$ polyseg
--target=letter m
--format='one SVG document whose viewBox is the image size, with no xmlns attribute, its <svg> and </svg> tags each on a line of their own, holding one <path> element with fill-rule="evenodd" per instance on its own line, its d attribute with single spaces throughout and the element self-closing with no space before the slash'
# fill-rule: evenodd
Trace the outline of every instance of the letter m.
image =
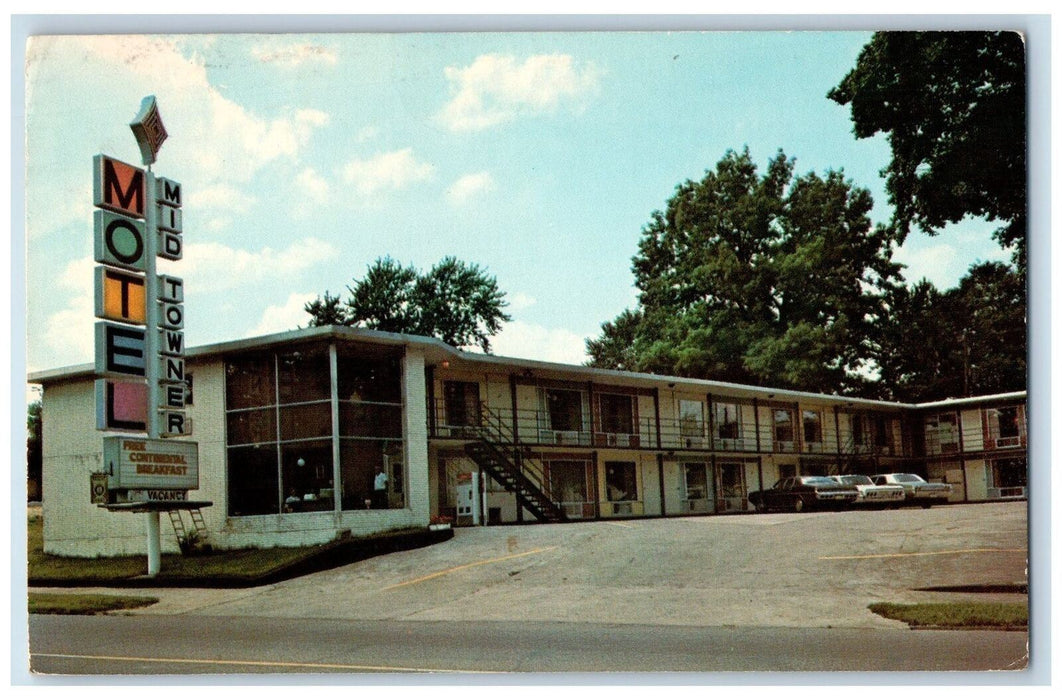
<svg viewBox="0 0 1062 700">
<path fill-rule="evenodd" d="M 96 179 L 94 183 L 95 205 L 113 211 L 138 217 L 143 217 L 145 212 L 144 171 L 140 169 L 99 154 L 96 158 Z"/>
</svg>

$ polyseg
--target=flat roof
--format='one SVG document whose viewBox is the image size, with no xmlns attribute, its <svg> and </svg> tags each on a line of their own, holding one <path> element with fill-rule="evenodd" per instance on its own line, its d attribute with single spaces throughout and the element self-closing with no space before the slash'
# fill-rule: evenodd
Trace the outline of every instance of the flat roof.
<svg viewBox="0 0 1062 700">
<path fill-rule="evenodd" d="M 486 366 L 505 372 L 521 371 L 533 378 L 569 378 L 573 375 L 587 379 L 629 386 L 660 389 L 662 384 L 677 392 L 716 393 L 735 398 L 755 398 L 779 402 L 807 400 L 851 407 L 918 410 L 930 408 L 996 402 L 1025 400 L 1027 392 L 1021 391 L 995 395 L 954 399 L 917 404 L 773 388 L 700 379 L 608 369 L 486 354 L 458 349 L 435 338 L 341 326 L 324 326 L 306 328 L 249 338 L 191 347 L 185 353 L 186 359 L 200 359 L 315 340 L 340 340 L 370 342 L 374 344 L 415 347 L 423 351 L 430 364 L 448 361 L 471 365 Z M 41 384 L 95 377 L 95 364 L 85 364 L 33 372 L 28 375 L 28 382 Z"/>
</svg>

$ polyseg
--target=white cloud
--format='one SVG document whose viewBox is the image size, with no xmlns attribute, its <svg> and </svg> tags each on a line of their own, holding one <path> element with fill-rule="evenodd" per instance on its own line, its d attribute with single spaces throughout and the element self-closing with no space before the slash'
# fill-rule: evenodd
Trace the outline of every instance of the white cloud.
<svg viewBox="0 0 1062 700">
<path fill-rule="evenodd" d="M 506 323 L 500 332 L 491 339 L 492 350 L 496 355 L 578 365 L 583 363 L 588 359 L 585 353 L 585 336 L 562 328 L 551 328 L 519 321 Z"/>
<path fill-rule="evenodd" d="M 507 309 L 511 311 L 517 311 L 529 308 L 538 302 L 533 296 L 523 292 L 516 292 L 507 296 L 508 305 Z"/>
<path fill-rule="evenodd" d="M 247 213 L 256 203 L 256 199 L 251 195 L 238 189 L 227 183 L 216 183 L 210 186 L 191 190 L 187 196 L 187 201 L 185 205 L 189 210 L 216 209 L 237 213 Z"/>
<path fill-rule="evenodd" d="M 314 300 L 318 295 L 311 293 L 292 293 L 283 304 L 270 306 L 265 309 L 258 324 L 248 331 L 246 335 L 250 337 L 291 330 L 295 329 L 300 326 L 308 326 L 310 317 L 304 310 L 305 304 Z"/>
<path fill-rule="evenodd" d="M 307 63 L 320 63 L 330 65 L 335 65 L 338 59 L 335 51 L 319 45 L 305 43 L 301 44 L 282 46 L 272 46 L 260 45 L 252 48 L 251 53 L 254 58 L 261 62 L 280 66 L 284 68 L 294 68 Z"/>
<path fill-rule="evenodd" d="M 455 95 L 437 115 L 445 126 L 454 131 L 469 131 L 483 129 L 509 121 L 517 117 L 557 111 L 563 103 L 579 110 L 587 98 L 597 92 L 602 72 L 591 62 L 578 67 L 571 56 L 558 54 L 530 56 L 521 64 L 511 55 L 486 54 L 478 57 L 467 67 L 446 66 L 444 73 Z"/>
<path fill-rule="evenodd" d="M 322 177 L 312 168 L 307 167 L 295 177 L 296 188 L 300 196 L 296 205 L 296 214 L 301 215 L 306 215 L 316 207 L 327 202 L 329 197 L 330 189 L 328 181 Z"/>
<path fill-rule="evenodd" d="M 40 299 L 47 295 L 59 295 L 66 300 L 66 307 L 45 318 L 43 334 L 33 334 L 40 339 L 39 343 L 30 343 L 27 356 L 27 365 L 30 370 L 91 361 L 94 356 L 94 292 L 93 271 L 96 263 L 88 257 L 70 261 L 55 278 L 47 277 L 47 282 L 55 281 L 57 287 L 46 290 L 30 290 L 31 297 L 36 296 Z"/>
<path fill-rule="evenodd" d="M 478 194 L 488 192 L 494 189 L 494 180 L 488 172 L 483 171 L 477 173 L 464 175 L 454 182 L 446 193 L 451 204 L 458 206 L 464 205 L 469 199 Z"/>
<path fill-rule="evenodd" d="M 237 288 L 249 283 L 281 277 L 289 277 L 302 272 L 321 262 L 335 257 L 337 252 L 333 245 L 314 238 L 309 238 L 294 243 L 284 250 L 275 250 L 268 247 L 255 251 L 232 248 L 217 242 L 193 243 L 186 245 L 182 265 L 183 277 L 188 289 L 203 292 Z"/>
<path fill-rule="evenodd" d="M 385 190 L 398 190 L 418 182 L 430 179 L 434 173 L 435 168 L 431 164 L 417 160 L 413 155 L 412 148 L 406 148 L 401 150 L 378 154 L 367 160 L 351 160 L 343 169 L 343 178 L 346 183 L 353 184 L 359 195 L 365 196 L 372 195 Z"/>
</svg>

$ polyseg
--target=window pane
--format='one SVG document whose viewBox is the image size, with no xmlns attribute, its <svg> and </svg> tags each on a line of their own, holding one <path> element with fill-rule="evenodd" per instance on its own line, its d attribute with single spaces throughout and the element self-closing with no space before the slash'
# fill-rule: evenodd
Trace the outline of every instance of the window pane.
<svg viewBox="0 0 1062 700">
<path fill-rule="evenodd" d="M 738 420 L 738 405 L 729 403 L 716 403 L 714 406 L 717 434 L 720 439 L 737 439 L 740 435 L 740 430 Z"/>
<path fill-rule="evenodd" d="M 277 470 L 277 456 L 275 444 L 256 447 L 228 448 L 228 501 L 229 515 L 234 516 L 269 514 L 279 513 L 279 488 Z"/>
<path fill-rule="evenodd" d="M 793 428 L 791 412 L 787 409 L 776 409 L 773 411 L 774 431 L 775 440 L 779 442 L 793 442 Z"/>
<path fill-rule="evenodd" d="M 226 403 L 228 409 L 233 409 L 275 405 L 275 389 L 274 360 L 272 354 L 257 354 L 228 358 L 226 365 Z"/>
<path fill-rule="evenodd" d="M 581 461 L 567 460 L 552 460 L 547 463 L 551 499 L 564 503 L 580 503 L 588 501 L 586 475 L 586 463 Z"/>
<path fill-rule="evenodd" d="M 371 503 L 372 499 L 377 468 L 382 468 L 387 475 L 387 507 L 396 508 L 404 508 L 404 471 L 402 445 L 400 441 L 392 440 L 368 440 L 346 439 L 341 441 L 341 506 L 343 510 L 358 510 L 366 508 L 366 501 Z"/>
<path fill-rule="evenodd" d="M 307 443 L 291 444 L 282 446 L 282 490 L 285 495 L 284 506 L 285 512 L 304 512 L 333 510 L 334 497 L 331 441 L 322 440 Z"/>
<path fill-rule="evenodd" d="M 683 437 L 692 437 L 703 436 L 704 432 L 703 427 L 704 420 L 703 405 L 700 401 L 684 400 L 680 400 L 679 410 L 680 414 L 680 432 Z"/>
<path fill-rule="evenodd" d="M 402 435 L 402 406 L 346 402 L 340 402 L 340 435 L 344 437 L 375 437 L 400 439 Z"/>
<path fill-rule="evenodd" d="M 329 400 L 331 395 L 329 362 L 327 345 L 316 344 L 306 346 L 278 355 L 277 361 L 279 374 L 279 403 L 284 404 L 317 400 Z"/>
<path fill-rule="evenodd" d="M 396 356 L 382 357 L 369 357 L 359 356 L 357 348 L 342 348 L 338 350 L 337 366 L 339 399 L 343 400 L 356 401 L 369 401 L 401 403 L 401 365 L 400 358 Z"/>
<path fill-rule="evenodd" d="M 327 402 L 296 406 L 280 407 L 281 439 L 286 440 L 300 439 L 314 437 L 327 437 L 331 435 L 331 404 Z"/>
<path fill-rule="evenodd" d="M 804 440 L 809 443 L 817 443 L 822 442 L 822 429 L 820 415 L 817 411 L 812 411 L 806 410 L 802 412 L 803 418 Z"/>
<path fill-rule="evenodd" d="M 271 407 L 266 409 L 232 412 L 227 414 L 228 445 L 239 445 L 269 442 L 277 442 L 275 415 L 276 409 Z"/>
<path fill-rule="evenodd" d="M 480 408 L 479 385 L 473 382 L 446 381 L 444 385 L 444 390 L 446 406 L 446 424 L 452 426 L 480 426 Z"/>
</svg>

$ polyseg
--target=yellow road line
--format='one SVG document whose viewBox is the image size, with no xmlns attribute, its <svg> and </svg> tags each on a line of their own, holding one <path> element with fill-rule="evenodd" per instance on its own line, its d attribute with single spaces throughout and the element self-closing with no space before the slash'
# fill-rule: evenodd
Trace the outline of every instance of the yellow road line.
<svg viewBox="0 0 1062 700">
<path fill-rule="evenodd" d="M 1002 548 L 992 549 L 987 548 L 983 549 L 948 550 L 932 552 L 919 552 L 861 555 L 833 556 L 818 557 L 821 560 L 847 560 L 881 558 L 890 558 L 943 555 L 956 554 L 993 552 L 999 553 L 1006 552 L 1028 552 L 1025 548 L 1008 549 Z"/>
<path fill-rule="evenodd" d="M 465 569 L 502 561 L 531 555 L 552 550 L 558 548 L 555 546 L 550 547 L 540 548 L 528 551 L 480 561 L 462 565 L 443 570 L 414 579 L 405 581 L 382 588 L 381 591 L 386 591 L 436 578 L 454 572 Z"/>
<path fill-rule="evenodd" d="M 150 662 L 181 664 L 197 664 L 235 666 L 251 666 L 320 669 L 335 669 L 359 671 L 438 673 L 494 673 L 490 671 L 478 671 L 458 669 L 443 669 L 328 663 L 271 661 L 202 659 L 167 658 L 143 657 L 91 655 L 33 653 L 31 657 L 42 658 L 58 658 L 106 661 Z"/>
</svg>

